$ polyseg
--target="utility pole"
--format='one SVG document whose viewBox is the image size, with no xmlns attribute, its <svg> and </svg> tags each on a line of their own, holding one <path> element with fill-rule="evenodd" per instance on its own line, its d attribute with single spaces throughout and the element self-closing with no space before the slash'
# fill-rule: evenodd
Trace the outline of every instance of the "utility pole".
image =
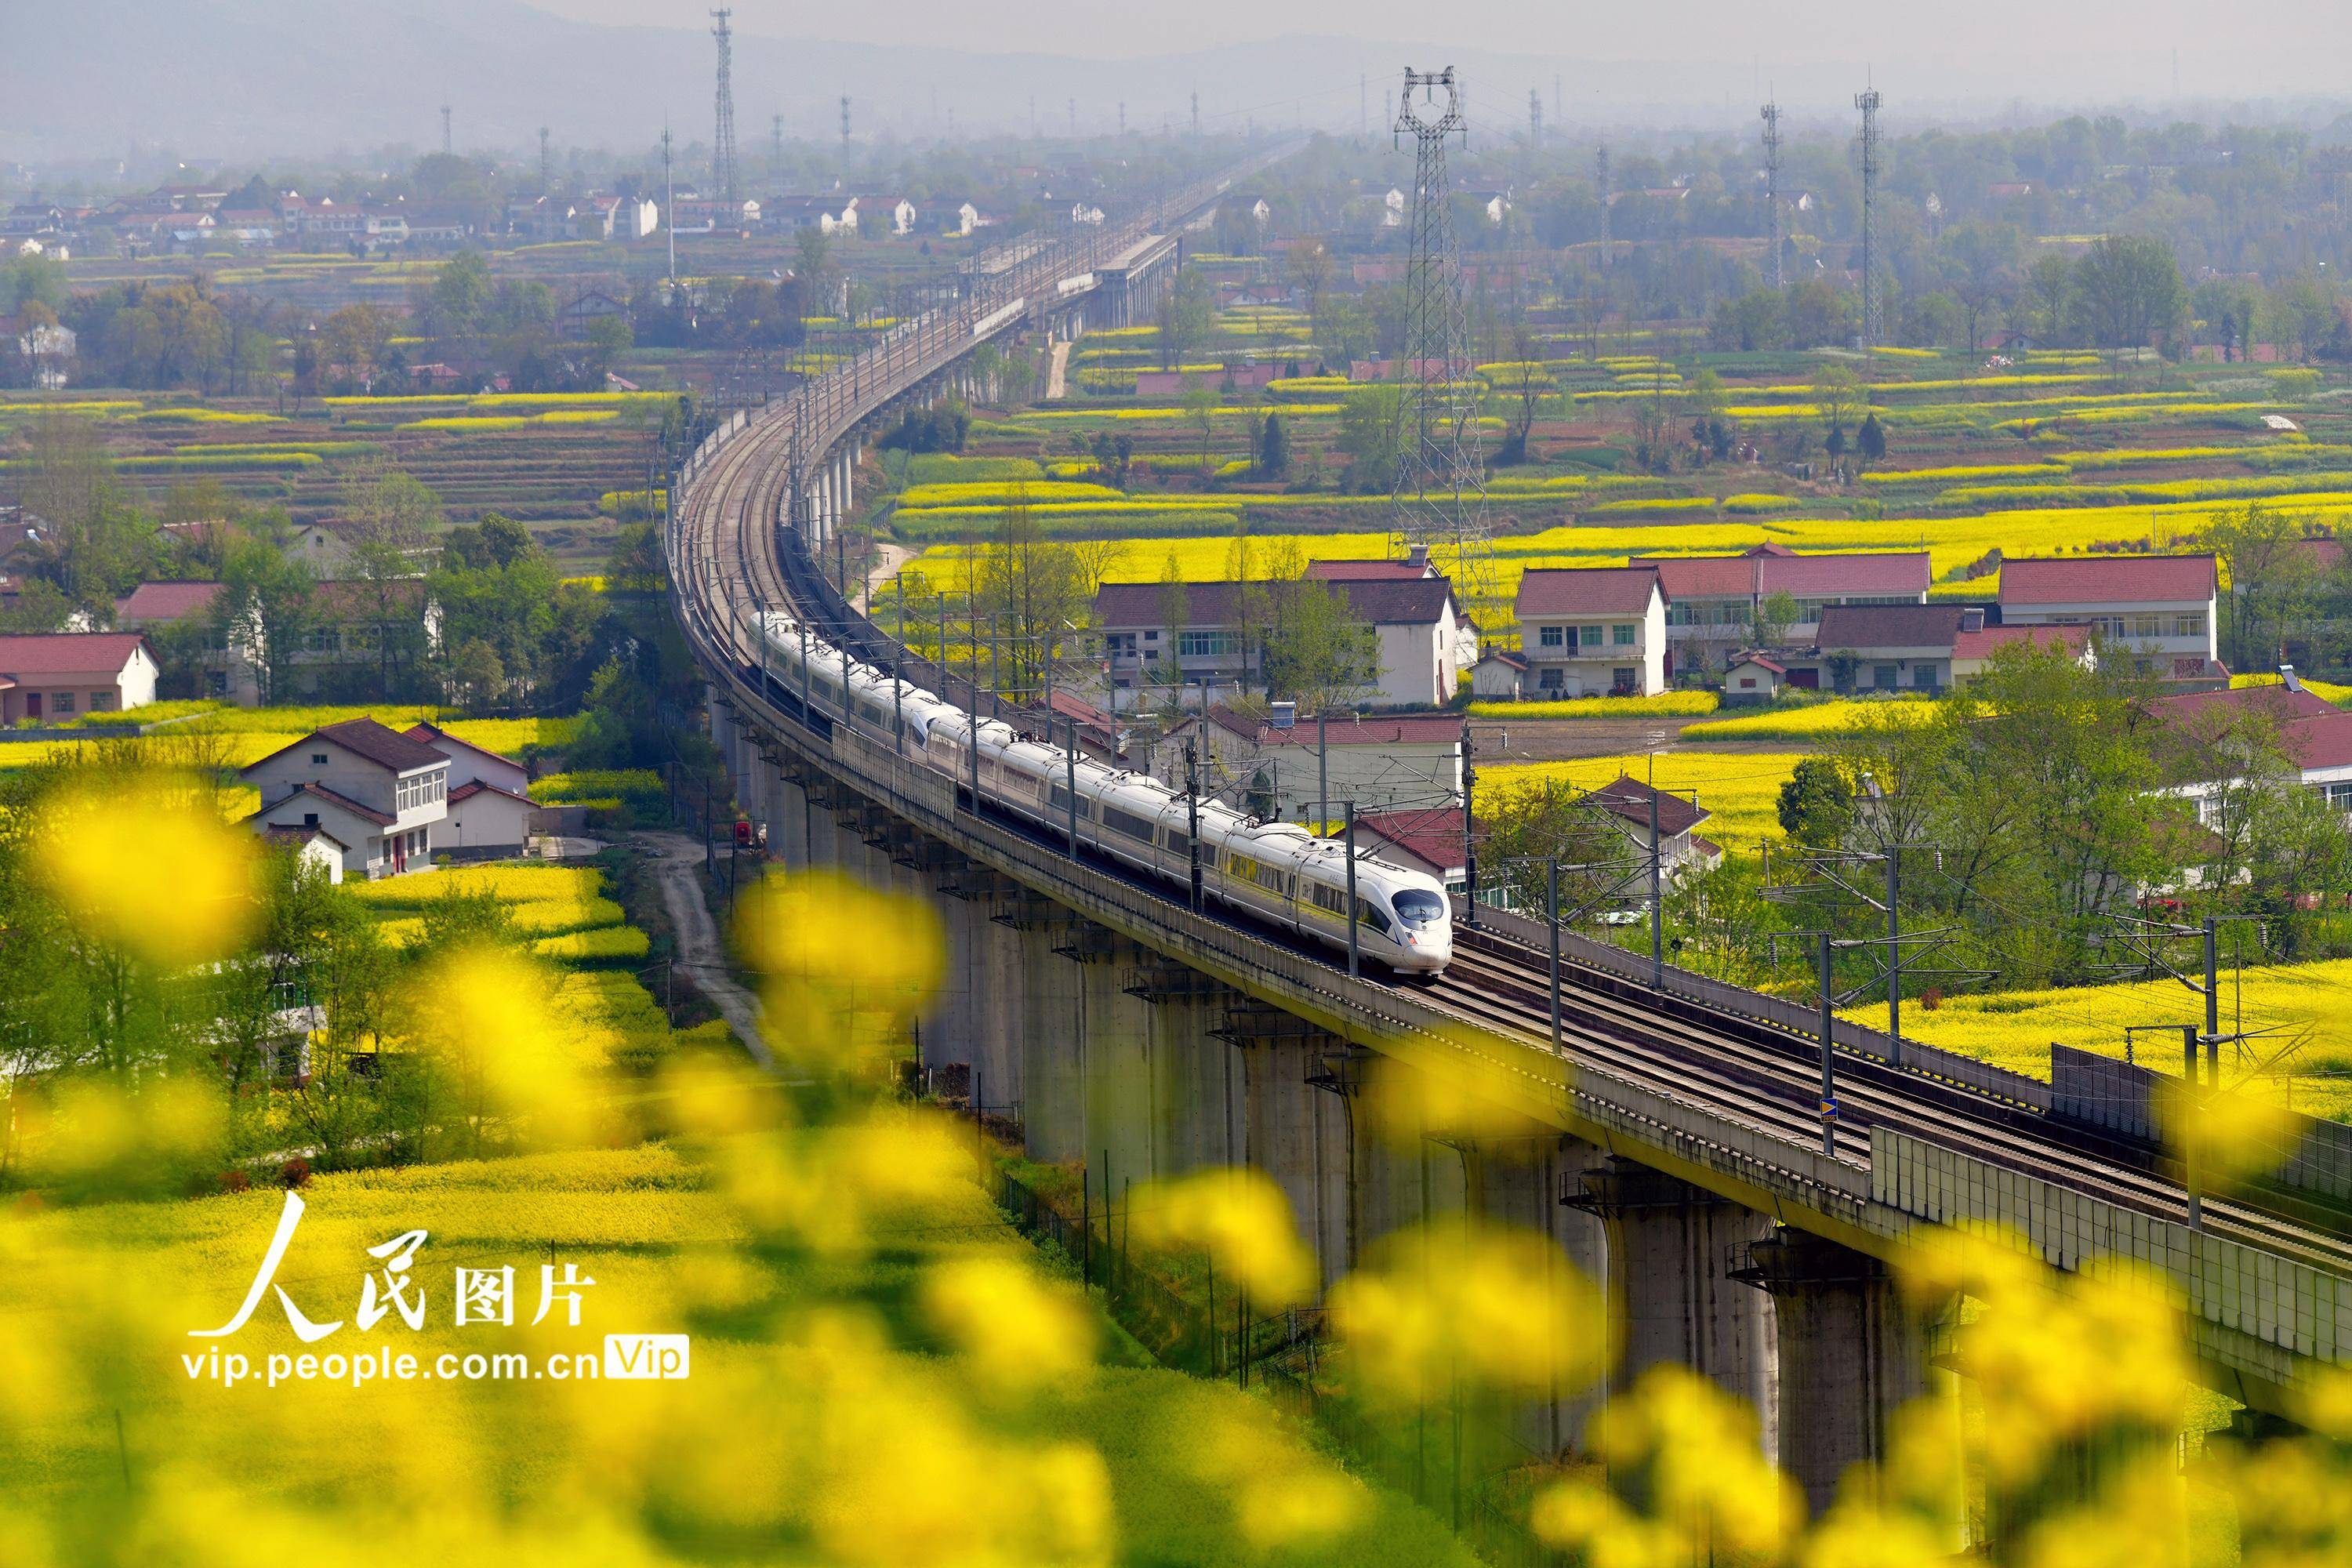
<svg viewBox="0 0 2352 1568">
<path fill-rule="evenodd" d="M 1201 132 L 1199 94 L 1196 88 L 1190 95 L 1191 110 L 1191 132 L 1193 141 L 1197 143 Z"/>
<path fill-rule="evenodd" d="M 1899 906 L 1899 846 L 1889 842 L 1885 848 L 1885 899 L 1886 918 L 1889 1064 L 1901 1065 L 1901 992 Z"/>
<path fill-rule="evenodd" d="M 1118 128 L 1119 137 L 1123 140 L 1127 133 L 1127 107 L 1124 100 L 1119 100 L 1118 107 Z"/>
<path fill-rule="evenodd" d="M 1862 345 L 1866 352 L 1876 347 L 1881 336 L 1881 307 L 1876 275 L 1876 189 L 1879 174 L 1879 137 L 1877 116 L 1883 99 L 1874 88 L 1855 97 L 1854 103 L 1863 115 L 1860 140 L 1863 199 L 1861 260 L 1863 307 Z"/>
<path fill-rule="evenodd" d="M 1199 821 L 1200 786 L 1196 742 L 1187 740 L 1185 746 L 1186 791 L 1187 795 L 1191 907 L 1195 913 L 1201 912 L 1204 904 L 1203 874 L 1199 847 Z"/>
<path fill-rule="evenodd" d="M 1662 865 L 1663 858 L 1657 789 L 1654 784 L 1649 787 L 1648 807 L 1650 847 L 1648 872 L 1653 945 L 1652 985 L 1654 990 L 1663 990 L 1664 948 L 1663 934 Z"/>
<path fill-rule="evenodd" d="M 733 207 L 740 203 L 731 79 L 731 10 L 723 6 L 709 12 L 715 22 L 712 31 L 717 46 L 713 182 L 719 198 Z"/>
<path fill-rule="evenodd" d="M 1764 104 L 1759 112 L 1764 126 L 1763 143 L 1765 157 L 1766 194 L 1769 220 L 1771 284 L 1776 292 L 1785 288 L 1782 223 L 1780 193 L 1780 121 L 1781 111 L 1776 99 Z"/>
<path fill-rule="evenodd" d="M 1562 94 L 1562 79 L 1559 73 L 1554 73 L 1553 118 L 1556 123 L 1564 121 L 1564 105 Z"/>
<path fill-rule="evenodd" d="M 1552 1047 L 1557 1054 L 1563 1047 L 1562 1003 L 1560 991 L 1561 940 L 1558 857 L 1553 857 L 1548 863 L 1547 889 L 1547 910 L 1549 933 L 1549 1009 Z"/>
<path fill-rule="evenodd" d="M 781 184 L 783 161 L 783 116 L 779 112 L 772 115 L 772 135 L 769 174 L 772 184 Z"/>
<path fill-rule="evenodd" d="M 452 130 L 452 106 L 445 102 L 440 108 L 442 125 L 442 153 L 449 156 L 453 151 Z"/>
<path fill-rule="evenodd" d="M 1325 705 L 1318 704 L 1317 717 L 1318 753 L 1318 791 L 1315 821 L 1318 834 L 1327 829 L 1328 818 L 1328 713 Z"/>
<path fill-rule="evenodd" d="M 1463 848 L 1465 862 L 1465 926 L 1476 926 L 1478 885 L 1475 830 L 1475 772 L 1473 758 L 1473 740 L 1469 719 L 1465 711 L 1459 744 L 1462 782 L 1463 815 Z"/>
<path fill-rule="evenodd" d="M 1066 100 L 1067 119 L 1069 133 L 1074 140 L 1076 135 L 1076 130 L 1075 108 L 1075 97 Z"/>
<path fill-rule="evenodd" d="M 1358 898 L 1356 863 L 1353 837 L 1356 819 L 1356 803 L 1351 799 L 1345 803 L 1345 833 L 1342 845 L 1345 860 L 1346 921 L 1348 932 L 1349 975 L 1351 981 L 1360 977 L 1360 948 L 1356 910 Z"/>
<path fill-rule="evenodd" d="M 1543 142 L 1543 113 L 1539 89 L 1531 88 L 1528 93 L 1529 141 L 1531 150 L 1540 150 Z"/>
<path fill-rule="evenodd" d="M 540 188 L 543 195 L 551 193 L 551 168 L 550 148 L 550 128 L 543 125 L 539 132 L 540 155 Z"/>
<path fill-rule="evenodd" d="M 1833 1012 L 1834 1003 L 1832 960 L 1832 938 L 1825 930 L 1818 934 L 1818 981 L 1820 991 L 1820 1116 L 1822 1123 L 1822 1153 L 1834 1156 L 1834 1129 L 1838 1111 L 1834 1089 L 1833 1048 Z"/>
<path fill-rule="evenodd" d="M 850 95 L 845 94 L 839 100 L 840 139 L 845 165 L 845 171 L 852 136 L 852 100 Z"/>
</svg>

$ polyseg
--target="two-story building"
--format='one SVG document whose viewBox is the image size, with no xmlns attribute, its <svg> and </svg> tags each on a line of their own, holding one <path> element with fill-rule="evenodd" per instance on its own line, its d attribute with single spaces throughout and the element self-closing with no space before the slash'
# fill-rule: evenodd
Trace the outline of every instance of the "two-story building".
<svg viewBox="0 0 2352 1568">
<path fill-rule="evenodd" d="M 450 759 L 436 749 L 366 717 L 322 727 L 241 770 L 243 780 L 257 788 L 264 805 L 249 820 L 258 833 L 277 828 L 322 830 L 344 847 L 344 871 L 371 879 L 429 867 L 436 831 L 447 819 Z"/>
<path fill-rule="evenodd" d="M 215 581 L 163 580 L 142 583 L 115 604 L 114 625 L 118 630 L 139 632 L 168 626 L 201 627 L 196 646 L 187 650 L 195 667 L 174 674 L 173 680 L 184 674 L 195 695 L 228 700 L 245 707 L 261 701 L 261 651 L 258 631 L 247 616 L 226 628 L 220 628 L 215 611 L 224 586 Z M 169 639 L 158 644 L 170 651 Z"/>
<path fill-rule="evenodd" d="M 2005 559 L 2000 567 L 1999 601 L 2002 626 L 2084 625 L 2112 648 L 2126 650 L 2147 662 L 2159 677 L 2193 686 L 2227 686 L 2230 673 L 2218 658 L 2217 623 L 2218 571 L 2213 554 L 2098 556 Z"/>
<path fill-rule="evenodd" d="M 1114 710 L 1124 711 L 1154 699 L 1200 707 L 1245 695 L 1263 685 L 1262 649 L 1255 643 L 1249 622 L 1261 629 L 1279 596 L 1297 584 L 1259 582 L 1182 584 L 1184 625 L 1170 628 L 1171 588 L 1163 584 L 1106 584 L 1093 606 L 1095 625 L 1105 639 L 1108 684 Z M 1324 579 L 1364 636 L 1367 702 L 1379 707 L 1435 706 L 1449 701 L 1475 656 L 1476 629 L 1454 599 L 1450 580 L 1414 569 Z"/>
<path fill-rule="evenodd" d="M 2021 644 L 2063 649 L 2085 663 L 2095 660 L 2089 627 L 2077 624 L 2006 626 L 1989 623 L 1985 606 L 1943 604 L 1831 607 L 1822 610 L 1815 646 L 1780 655 L 1788 684 L 1796 688 L 1871 694 L 1917 693 L 1934 696 L 1984 671 L 2001 647 Z"/>
<path fill-rule="evenodd" d="M 1927 551 L 1801 555 L 1777 543 L 1762 543 L 1732 556 L 1638 556 L 1629 564 L 1655 568 L 1668 605 L 1668 635 L 1685 666 L 1716 667 L 1751 642 L 1751 629 L 1768 603 L 1785 594 L 1793 605 L 1793 616 L 1781 632 L 1780 644 L 1801 647 L 1817 640 L 1821 613 L 1831 606 L 1923 604 L 1933 576 Z"/>
<path fill-rule="evenodd" d="M 1602 695 L 1647 696 L 1664 690 L 1667 678 L 1665 601 L 1654 566 L 1609 568 L 1546 568 L 1527 571 L 1521 577 L 1516 603 L 1521 654 L 1528 666 L 1524 694 L 1538 700 Z"/>
</svg>

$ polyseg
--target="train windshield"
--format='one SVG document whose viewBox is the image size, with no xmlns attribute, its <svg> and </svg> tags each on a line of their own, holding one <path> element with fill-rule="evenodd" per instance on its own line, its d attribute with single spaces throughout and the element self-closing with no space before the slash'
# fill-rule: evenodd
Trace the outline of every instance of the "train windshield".
<svg viewBox="0 0 2352 1568">
<path fill-rule="evenodd" d="M 1444 902 L 1438 895 L 1423 889 L 1405 889 L 1395 894 L 1392 900 L 1398 917 L 1405 925 L 1418 929 L 1440 921 L 1446 913 Z"/>
</svg>

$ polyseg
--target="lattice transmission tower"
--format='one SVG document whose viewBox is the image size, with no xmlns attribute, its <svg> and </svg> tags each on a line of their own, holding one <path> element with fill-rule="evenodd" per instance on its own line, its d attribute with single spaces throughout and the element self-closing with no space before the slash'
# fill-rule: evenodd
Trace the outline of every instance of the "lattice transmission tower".
<svg viewBox="0 0 2352 1568">
<path fill-rule="evenodd" d="M 709 12 L 716 23 L 712 30 L 717 45 L 713 181 L 719 198 L 733 208 L 740 203 L 734 110 L 731 87 L 731 9 L 721 7 Z"/>
<path fill-rule="evenodd" d="M 1784 242 L 1780 192 L 1780 122 L 1781 112 L 1776 100 L 1764 104 L 1759 111 L 1763 126 L 1763 146 L 1765 157 L 1766 196 L 1769 217 L 1771 287 L 1777 291 L 1785 289 L 1783 253 Z"/>
<path fill-rule="evenodd" d="M 1467 132 L 1454 68 L 1434 72 L 1406 70 L 1392 139 L 1410 133 L 1415 138 L 1416 169 L 1412 211 L 1396 478 L 1392 486 L 1391 544 L 1398 553 L 1418 545 L 1444 552 L 1461 603 L 1479 603 L 1494 587 L 1478 419 L 1446 154 L 1447 139 Z"/>
<path fill-rule="evenodd" d="M 1881 94 L 1874 89 L 1856 96 L 1854 102 L 1861 114 L 1860 149 L 1863 197 L 1861 284 L 1863 298 L 1863 348 L 1874 349 L 1879 343 L 1882 330 L 1880 292 L 1877 282 L 1876 205 L 1880 152 L 1877 116 L 1881 102 Z"/>
</svg>

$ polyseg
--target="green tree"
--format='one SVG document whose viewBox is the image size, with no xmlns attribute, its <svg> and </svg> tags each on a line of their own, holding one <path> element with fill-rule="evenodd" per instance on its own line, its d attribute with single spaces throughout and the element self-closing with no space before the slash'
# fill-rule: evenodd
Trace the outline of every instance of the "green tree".
<svg viewBox="0 0 2352 1568">
<path fill-rule="evenodd" d="M 1287 474 L 1290 463 L 1288 433 L 1278 414 L 1270 410 L 1265 416 L 1261 430 L 1256 457 L 1256 468 L 1261 478 L 1280 479 Z"/>
<path fill-rule="evenodd" d="M 1791 628 L 1800 619 L 1802 611 L 1795 599 L 1787 590 L 1778 590 L 1759 600 L 1756 605 L 1748 628 L 1748 640 L 1752 647 L 1766 649 L 1780 647 L 1787 641 Z"/>
<path fill-rule="evenodd" d="M 1779 791 L 1776 816 L 1784 832 L 1798 844 L 1810 847 L 1836 847 L 1844 837 L 1853 818 L 1853 791 L 1842 767 L 1832 758 L 1818 756 L 1801 759 Z"/>
<path fill-rule="evenodd" d="M 1400 414 L 1403 402 L 1402 389 L 1393 382 L 1373 383 L 1350 392 L 1343 402 L 1336 446 L 1349 459 L 1344 478 L 1349 489 L 1386 490 L 1394 481 L 1402 448 Z"/>
<path fill-rule="evenodd" d="M 1841 454 L 1844 447 L 1846 432 L 1857 424 L 1867 408 L 1867 395 L 1860 377 L 1852 370 L 1839 363 L 1827 366 L 1816 380 L 1812 389 L 1812 400 L 1826 433 L 1825 444 L 1833 458 Z"/>
<path fill-rule="evenodd" d="M 1200 465 L 1204 477 L 1209 473 L 1211 463 L 1211 447 L 1220 399 L 1216 391 L 1204 385 L 1198 377 L 1187 377 L 1180 399 L 1182 416 L 1197 436 L 1200 443 Z"/>
<path fill-rule="evenodd" d="M 377 658 L 379 700 L 393 698 L 394 667 L 417 660 L 425 650 L 425 586 L 421 562 L 428 539 L 443 521 L 437 496 L 414 476 L 379 458 L 362 461 L 350 472 L 343 488 L 343 508 L 349 543 L 352 588 L 349 596 L 360 617 L 363 644 L 373 644 Z"/>
<path fill-rule="evenodd" d="M 2089 342 L 2099 348 L 2141 348 L 2175 327 L 2185 310 L 2185 291 L 2170 243 L 2154 237 L 2110 235 L 2094 241 L 2074 263 L 2068 289 Z"/>
<path fill-rule="evenodd" d="M 2200 542 L 2219 558 L 2226 585 L 2221 603 L 2226 660 L 2232 668 L 2250 670 L 2275 667 L 2282 656 L 2282 645 L 2311 613 L 2323 579 L 2300 520 L 2252 501 L 2217 514 Z"/>
<path fill-rule="evenodd" d="M 1172 287 L 1163 292 L 1155 310 L 1154 325 L 1157 349 L 1162 370 L 1178 370 L 1194 350 L 1205 342 L 1214 324 L 1214 309 L 1207 279 L 1195 269 L 1187 268 L 1180 273 Z"/>
</svg>

